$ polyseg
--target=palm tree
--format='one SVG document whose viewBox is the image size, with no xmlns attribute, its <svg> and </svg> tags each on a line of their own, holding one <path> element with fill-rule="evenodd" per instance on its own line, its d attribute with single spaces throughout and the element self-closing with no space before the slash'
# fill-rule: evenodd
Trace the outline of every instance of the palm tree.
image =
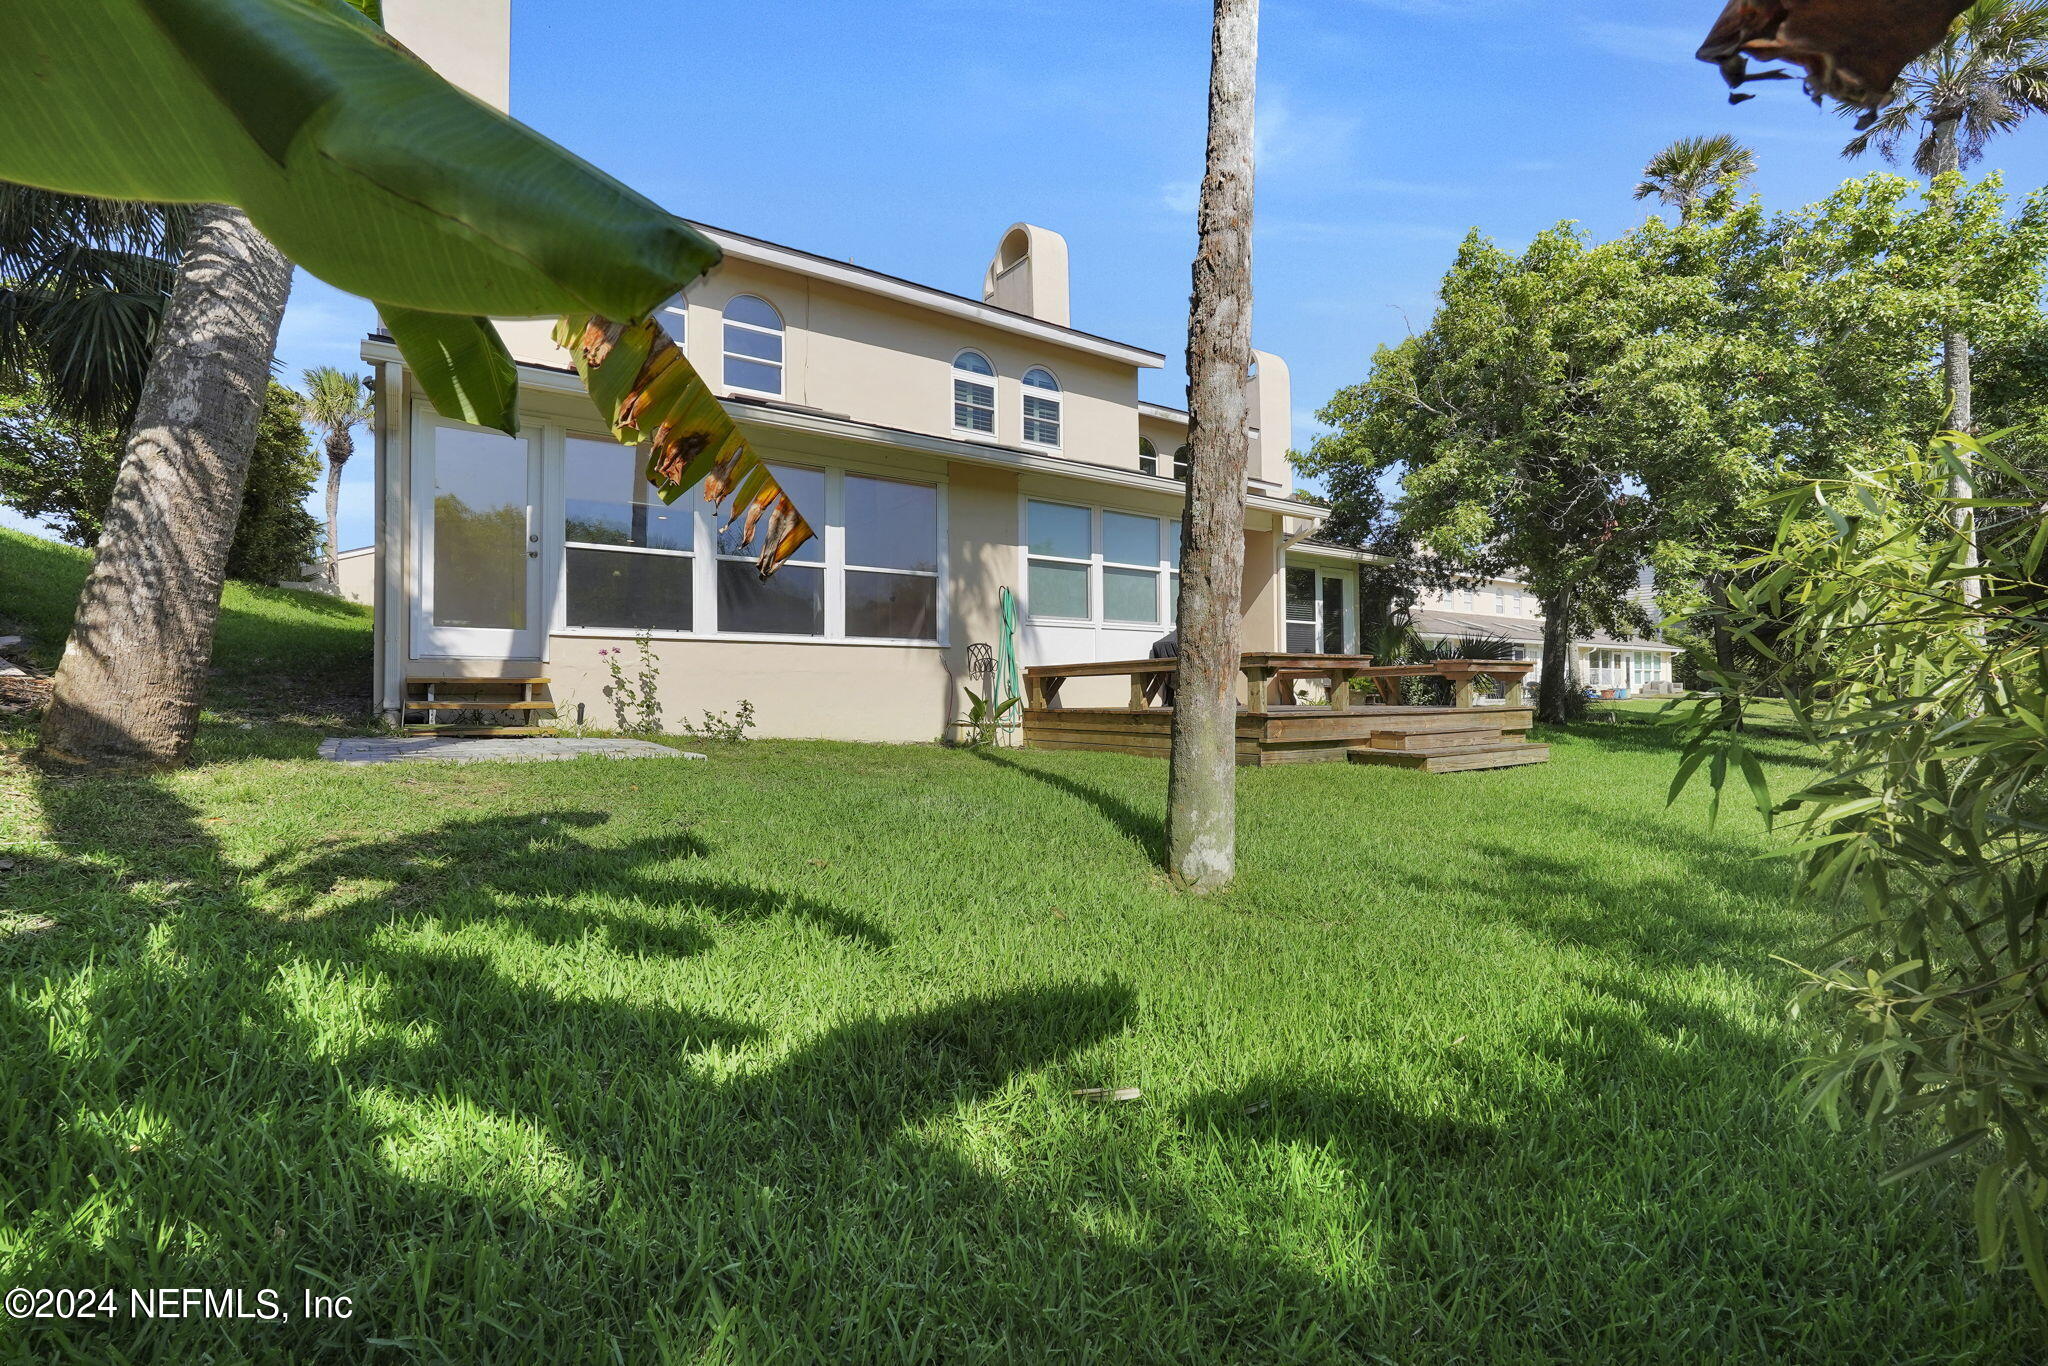
<svg viewBox="0 0 2048 1366">
<path fill-rule="evenodd" d="M 1657 153 L 1644 168 L 1643 177 L 1633 192 L 1637 200 L 1653 197 L 1679 210 L 1681 219 L 1689 217 L 1698 203 L 1723 186 L 1737 184 L 1755 172 L 1756 162 L 1752 150 L 1727 133 L 1709 136 L 1679 138 Z"/>
<path fill-rule="evenodd" d="M 1171 734 L 1167 828 L 1167 868 L 1180 885 L 1201 893 L 1226 886 L 1235 874 L 1236 688 L 1240 672 L 1245 477 L 1249 451 L 1247 383 L 1253 361 L 1250 330 L 1255 88 L 1258 0 L 1214 0 L 1206 169 L 1199 202 L 1188 349 L 1191 466 L 1182 531 L 1183 577 L 1176 622 L 1179 644 Z"/>
<path fill-rule="evenodd" d="M 341 473 L 353 453 L 353 427 L 371 420 L 374 410 L 366 378 L 329 366 L 306 369 L 301 377 L 306 390 L 296 398 L 301 419 L 320 434 L 327 458 L 326 511 L 327 552 L 325 573 L 330 587 L 338 591 L 338 516 Z"/>
<path fill-rule="evenodd" d="M 1904 69 L 1891 94 L 1891 103 L 1842 148 L 1846 159 L 1874 151 L 1896 165 L 1910 144 L 1911 168 L 1931 179 L 1960 170 L 1981 158 L 1989 139 L 2016 126 L 2030 114 L 2048 110 L 2048 4 L 2038 0 L 1975 0 L 1954 21 L 1945 40 Z M 1974 425 L 1970 340 L 1959 328 L 1951 328 L 1943 337 L 1943 379 L 1953 429 L 1969 433 Z M 1959 463 L 1948 484 L 1951 500 L 1969 499 L 1974 483 L 1967 463 Z M 1956 525 L 1971 536 L 1970 564 L 1976 563 L 1971 511 L 1957 507 Z M 1973 601 L 1980 591 L 1977 579 L 1963 579 L 1964 596 Z"/>
<path fill-rule="evenodd" d="M 151 350 L 192 214 L 185 207 L 91 198 L 0 182 L 0 385 L 33 390 L 58 416 L 97 426 L 125 425 L 139 395 Z"/>
</svg>

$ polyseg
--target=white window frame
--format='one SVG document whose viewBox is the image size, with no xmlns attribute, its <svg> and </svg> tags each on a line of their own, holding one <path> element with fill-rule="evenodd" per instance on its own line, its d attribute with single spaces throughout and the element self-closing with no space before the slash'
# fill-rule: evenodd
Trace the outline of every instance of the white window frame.
<svg viewBox="0 0 2048 1366">
<path fill-rule="evenodd" d="M 1156 476 L 1158 472 L 1158 451 L 1149 439 L 1141 437 L 1139 442 L 1138 461 L 1139 472 Z"/>
<path fill-rule="evenodd" d="M 1100 597 L 1096 567 L 1100 561 L 1100 510 L 1092 505 L 1069 502 L 1065 500 L 1024 495 L 1020 500 L 1019 525 L 1019 546 L 1023 558 L 1024 610 L 1026 619 L 1031 622 L 1075 626 L 1100 624 Z M 1047 554 L 1033 551 L 1030 541 L 1030 507 L 1035 502 L 1087 512 L 1089 517 L 1091 555 L 1083 558 Z M 1086 581 L 1087 615 L 1076 617 L 1039 613 L 1033 605 L 1030 587 L 1030 568 L 1033 561 L 1079 566 L 1087 571 Z"/>
<path fill-rule="evenodd" d="M 991 441 L 997 438 L 998 388 L 999 373 L 985 353 L 973 348 L 962 348 L 954 357 L 950 370 L 952 432 L 968 439 Z M 988 430 L 960 425 L 958 387 L 961 383 L 969 383 L 985 389 L 988 397 L 985 407 L 989 420 Z M 961 358 L 970 355 L 979 358 L 989 369 L 986 375 L 970 370 L 964 370 L 960 365 Z M 968 404 L 978 410 L 983 410 L 983 405 Z"/>
<path fill-rule="evenodd" d="M 1021 396 L 1019 409 L 1021 422 L 1020 437 L 1025 446 L 1046 450 L 1058 450 L 1062 447 L 1064 435 L 1064 389 L 1056 373 L 1046 366 L 1034 365 L 1026 369 L 1020 381 Z M 1054 425 L 1056 439 L 1051 442 L 1035 440 L 1029 434 L 1033 422 L 1049 421 Z M 1053 404 L 1054 415 L 1051 419 L 1033 418 L 1029 415 L 1028 404 L 1033 399 Z M 1042 374 L 1052 381 L 1053 387 L 1048 389 L 1031 383 L 1029 377 L 1034 374 Z"/>
<path fill-rule="evenodd" d="M 1169 513 L 1075 502 L 1068 499 L 1027 493 L 1018 498 L 1018 534 L 1024 619 L 1028 624 L 1116 631 L 1172 630 L 1176 608 L 1173 590 L 1182 572 L 1174 560 L 1180 537 L 1180 520 Z M 1039 613 L 1031 603 L 1030 568 L 1033 560 L 1086 568 L 1089 615 L 1080 618 Z M 1030 507 L 1034 502 L 1084 511 L 1089 514 L 1090 554 L 1086 559 L 1033 552 L 1030 545 Z M 1155 619 L 1151 622 L 1132 622 L 1107 619 L 1104 614 L 1103 573 L 1105 567 L 1155 571 Z M 1105 513 L 1116 513 L 1155 522 L 1159 529 L 1158 561 L 1154 564 L 1108 560 L 1104 549 L 1103 522 Z"/>
<path fill-rule="evenodd" d="M 1313 561 L 1284 560 L 1281 568 L 1282 648 L 1290 653 L 1298 653 L 1287 648 L 1287 627 L 1311 625 L 1315 644 L 1310 653 L 1353 653 L 1357 650 L 1358 612 L 1356 573 Z M 1285 574 L 1294 568 L 1309 572 L 1314 576 L 1313 619 L 1288 617 Z M 1325 619 L 1323 590 L 1326 580 L 1335 579 L 1340 583 L 1340 598 L 1344 615 L 1342 648 L 1335 652 L 1322 649 Z"/>
<path fill-rule="evenodd" d="M 728 299 L 720 311 L 721 331 L 720 381 L 728 391 L 778 399 L 784 397 L 787 389 L 788 331 L 786 318 L 773 303 L 760 295 L 743 292 Z M 781 359 L 772 362 L 741 352 L 733 352 L 727 344 L 728 333 L 734 328 L 777 338 L 781 348 Z M 726 364 L 734 359 L 760 366 L 774 365 L 778 386 L 771 391 L 733 383 L 727 377 Z M 777 317 L 779 326 L 773 329 L 732 318 L 729 313 L 733 303 L 742 299 L 750 299 L 763 305 Z"/>
<path fill-rule="evenodd" d="M 1191 478 L 1192 462 L 1191 444 L 1183 443 L 1173 451 L 1171 477 L 1178 481 L 1185 483 Z"/>
<path fill-rule="evenodd" d="M 820 561 L 791 561 L 792 565 L 823 570 L 824 602 L 823 634 L 808 635 L 718 630 L 717 599 L 717 564 L 726 561 L 754 563 L 753 554 L 728 555 L 717 552 L 717 529 L 724 513 L 693 492 L 672 507 L 693 506 L 696 519 L 692 553 L 701 562 L 692 575 L 692 630 L 646 630 L 652 640 L 748 642 L 797 646 L 842 645 L 944 649 L 950 647 L 949 486 L 944 475 L 908 475 L 834 463 L 778 460 L 772 463 L 824 474 L 826 505 L 822 525 L 813 525 L 824 551 Z M 936 492 L 936 572 L 877 569 L 846 563 L 843 517 L 845 476 L 851 475 L 930 487 Z M 937 639 L 849 636 L 845 630 L 844 575 L 849 566 L 857 572 L 896 572 L 937 579 Z M 560 552 L 547 588 L 554 599 L 544 618 L 550 623 L 548 634 L 566 637 L 629 640 L 642 633 L 641 628 L 568 626 L 564 511 L 558 498 L 551 507 L 551 540 Z M 593 434 L 574 431 L 571 435 L 604 439 Z"/>
<path fill-rule="evenodd" d="M 1118 629 L 1159 628 L 1166 619 L 1165 575 L 1168 571 L 1168 556 L 1165 541 L 1167 519 L 1160 515 L 1107 507 L 1095 509 L 1094 524 L 1096 531 L 1096 573 L 1102 585 L 1097 605 L 1098 615 L 1102 625 Z M 1131 621 L 1108 618 L 1106 604 L 1107 571 L 1113 569 L 1150 573 L 1153 585 L 1154 613 L 1150 621 Z M 1108 558 L 1104 528 L 1107 517 L 1112 514 L 1150 521 L 1155 524 L 1155 559 L 1152 563 L 1112 560 Z"/>
</svg>

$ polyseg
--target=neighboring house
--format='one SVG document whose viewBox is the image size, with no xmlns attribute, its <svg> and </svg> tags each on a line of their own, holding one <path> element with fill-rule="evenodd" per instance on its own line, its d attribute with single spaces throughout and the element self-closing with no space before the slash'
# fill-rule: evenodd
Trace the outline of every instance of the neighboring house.
<svg viewBox="0 0 2048 1366">
<path fill-rule="evenodd" d="M 563 723 L 612 724 L 602 653 L 647 632 L 660 663 L 660 696 L 671 722 L 752 701 L 763 734 L 902 741 L 940 738 L 960 711 L 968 647 L 998 638 L 1000 589 L 1016 593 L 1024 664 L 1139 658 L 1173 622 L 1188 415 L 1138 398 L 1139 372 L 1163 365 L 1161 354 L 1069 325 L 1067 243 L 1056 233 L 1022 222 L 1003 232 L 978 296 L 961 295 L 738 233 L 697 225 L 723 249 L 726 261 L 658 314 L 820 535 L 764 582 L 697 492 L 662 505 L 641 476 L 642 454 L 612 441 L 544 320 L 500 324 L 520 371 L 523 431 L 517 439 L 443 419 L 420 393 L 389 338 L 371 336 L 361 353 L 377 374 L 376 698 L 390 713 L 415 678 L 547 677 Z M 1289 496 L 1290 393 L 1285 363 L 1263 352 L 1247 381 L 1253 427 L 1243 594 L 1245 650 L 1356 650 L 1357 552 L 1302 543 L 1325 513 Z M 452 0 L 429 9 L 387 2 L 386 15 L 399 39 L 483 98 L 503 104 L 507 0 Z M 1079 680 L 1069 701 L 1082 706 L 1120 686 L 1116 680 Z"/>
<path fill-rule="evenodd" d="M 1411 612 L 1411 625 L 1428 640 L 1487 635 L 1513 642 L 1514 658 L 1541 662 L 1544 618 L 1536 595 L 1521 581 L 1501 577 L 1471 588 L 1421 591 Z M 1644 637 L 1618 638 L 1603 632 L 1571 641 L 1569 649 L 1582 686 L 1619 695 L 1678 691 L 1673 678 L 1673 662 L 1684 650 L 1663 641 Z"/>
<path fill-rule="evenodd" d="M 373 601 L 377 563 L 376 547 L 368 546 L 341 552 L 336 558 L 337 587 L 340 596 L 352 602 L 368 604 Z"/>
</svg>

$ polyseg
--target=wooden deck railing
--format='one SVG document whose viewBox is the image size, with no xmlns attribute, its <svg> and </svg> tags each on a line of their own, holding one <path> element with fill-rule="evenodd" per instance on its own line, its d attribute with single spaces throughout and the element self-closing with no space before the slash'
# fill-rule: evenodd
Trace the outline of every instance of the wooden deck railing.
<svg viewBox="0 0 2048 1366">
<path fill-rule="evenodd" d="M 1524 679 L 1534 664 L 1520 661 L 1447 660 L 1424 664 L 1373 666 L 1371 656 L 1261 652 L 1243 654 L 1240 667 L 1247 681 L 1247 711 L 1259 715 L 1284 702 L 1280 689 L 1295 678 L 1319 678 L 1328 682 L 1331 710 L 1342 712 L 1351 710 L 1354 685 L 1365 681 L 1375 685 L 1381 705 L 1398 705 L 1398 680 L 1405 677 L 1439 676 L 1452 682 L 1457 707 L 1474 706 L 1478 678 L 1498 678 L 1506 687 L 1506 705 L 1522 706 Z M 1032 666 L 1023 670 L 1027 709 L 1057 708 L 1061 688 L 1068 678 L 1126 676 L 1130 679 L 1129 709 L 1147 709 L 1178 665 L 1170 658 Z"/>
</svg>

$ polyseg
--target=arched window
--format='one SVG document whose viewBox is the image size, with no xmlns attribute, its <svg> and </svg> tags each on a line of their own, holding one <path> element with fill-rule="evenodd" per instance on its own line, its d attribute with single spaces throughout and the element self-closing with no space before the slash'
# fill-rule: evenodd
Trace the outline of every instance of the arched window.
<svg viewBox="0 0 2048 1366">
<path fill-rule="evenodd" d="M 993 435 L 995 428 L 995 369 L 986 357 L 973 350 L 963 350 L 953 360 L 953 423 L 956 431 Z"/>
<path fill-rule="evenodd" d="M 1191 477 L 1191 462 L 1190 447 L 1184 443 L 1173 452 L 1173 478 L 1185 482 Z"/>
<path fill-rule="evenodd" d="M 728 301 L 724 311 L 723 346 L 723 373 L 725 386 L 773 396 L 783 395 L 784 324 L 780 315 L 768 302 L 752 295 L 739 295 Z"/>
<path fill-rule="evenodd" d="M 1060 385 L 1049 371 L 1041 367 L 1028 370 L 1023 377 L 1023 439 L 1028 444 L 1057 447 L 1061 444 L 1061 408 Z"/>
<path fill-rule="evenodd" d="M 1149 475 L 1156 475 L 1158 465 L 1156 448 L 1150 440 L 1141 437 L 1139 444 L 1138 461 L 1139 472 Z"/>
</svg>

